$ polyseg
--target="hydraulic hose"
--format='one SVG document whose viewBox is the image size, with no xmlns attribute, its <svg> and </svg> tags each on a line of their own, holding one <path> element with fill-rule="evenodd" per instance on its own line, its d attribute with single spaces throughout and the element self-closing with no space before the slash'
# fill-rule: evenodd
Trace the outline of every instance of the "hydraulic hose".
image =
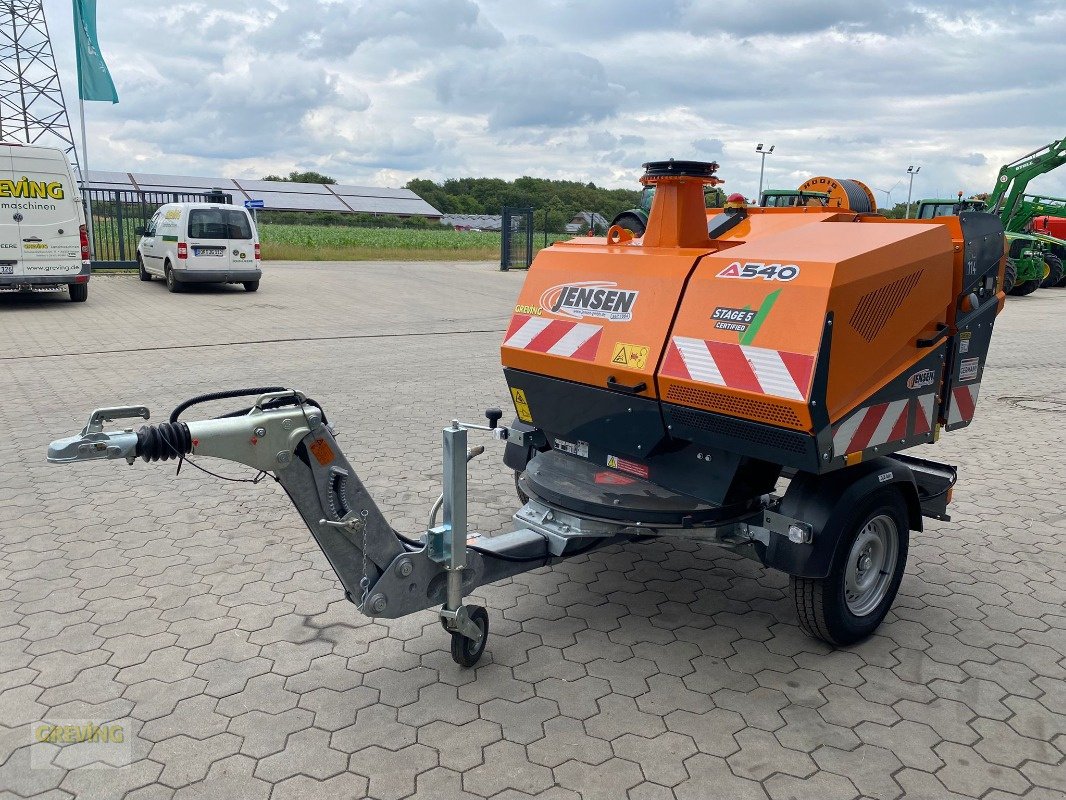
<svg viewBox="0 0 1066 800">
<path fill-rule="evenodd" d="M 248 396 L 257 396 L 268 393 L 286 391 L 288 387 L 280 386 L 269 386 L 265 387 L 230 390 L 208 393 L 196 396 L 181 403 L 171 412 L 169 422 L 176 423 L 181 413 L 194 405 L 224 399 Z"/>
</svg>

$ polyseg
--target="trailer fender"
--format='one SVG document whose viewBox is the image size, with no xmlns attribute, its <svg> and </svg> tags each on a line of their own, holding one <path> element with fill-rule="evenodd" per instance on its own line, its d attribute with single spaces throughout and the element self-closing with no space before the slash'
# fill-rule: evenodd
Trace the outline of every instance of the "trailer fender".
<svg viewBox="0 0 1066 800">
<path fill-rule="evenodd" d="M 923 526 L 918 494 L 913 474 L 906 465 L 885 457 L 878 457 L 853 466 L 820 475 L 799 472 L 792 480 L 779 508 L 781 514 L 812 524 L 813 536 L 811 544 L 797 544 L 782 536 L 772 536 L 763 558 L 764 564 L 797 577 L 825 578 L 828 574 L 850 511 L 866 497 L 887 487 L 897 487 L 902 493 L 907 507 L 910 530 L 921 531 Z"/>
</svg>

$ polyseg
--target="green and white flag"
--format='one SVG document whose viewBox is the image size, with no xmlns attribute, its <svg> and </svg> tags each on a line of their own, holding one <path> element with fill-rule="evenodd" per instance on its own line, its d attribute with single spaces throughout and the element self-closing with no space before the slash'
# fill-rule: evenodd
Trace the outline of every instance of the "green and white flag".
<svg viewBox="0 0 1066 800">
<path fill-rule="evenodd" d="M 73 0 L 73 8 L 79 94 L 81 100 L 118 102 L 118 96 L 107 66 L 100 52 L 96 23 L 96 0 Z"/>
</svg>

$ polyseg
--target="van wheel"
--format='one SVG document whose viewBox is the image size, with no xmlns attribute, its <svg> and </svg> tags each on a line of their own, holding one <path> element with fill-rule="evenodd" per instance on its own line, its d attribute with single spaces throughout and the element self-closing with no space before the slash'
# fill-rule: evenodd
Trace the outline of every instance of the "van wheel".
<svg viewBox="0 0 1066 800">
<path fill-rule="evenodd" d="M 165 266 L 165 274 L 166 284 L 169 292 L 176 293 L 183 291 L 184 283 L 177 279 L 168 261 Z"/>
<path fill-rule="evenodd" d="M 810 635 L 837 646 L 847 646 L 868 637 L 880 624 L 895 599 L 906 565 L 909 541 L 909 525 L 905 500 L 899 490 L 889 489 L 869 495 L 849 516 L 840 530 L 840 538 L 828 576 L 822 580 L 791 576 L 790 582 L 800 627 Z"/>
<path fill-rule="evenodd" d="M 82 283 L 80 284 L 69 284 L 69 294 L 71 302 L 86 302 L 88 295 L 88 283 Z"/>
<path fill-rule="evenodd" d="M 139 279 L 142 281 L 151 281 L 152 276 L 146 271 L 142 257 L 139 253 L 137 256 L 137 261 L 139 273 Z"/>
<path fill-rule="evenodd" d="M 244 288 L 246 292 L 256 292 L 259 288 L 260 282 L 258 279 L 253 281 L 248 281 L 243 283 Z"/>
</svg>

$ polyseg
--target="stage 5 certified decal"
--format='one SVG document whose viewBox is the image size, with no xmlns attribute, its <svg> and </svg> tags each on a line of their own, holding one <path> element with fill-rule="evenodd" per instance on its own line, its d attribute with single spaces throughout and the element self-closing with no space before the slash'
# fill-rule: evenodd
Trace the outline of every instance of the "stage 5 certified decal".
<svg viewBox="0 0 1066 800">
<path fill-rule="evenodd" d="M 539 305 L 545 310 L 556 315 L 578 319 L 589 317 L 599 318 L 611 321 L 629 321 L 633 318 L 632 310 L 640 292 L 617 287 L 617 283 L 602 281 L 588 281 L 554 286 L 542 292 Z"/>
<path fill-rule="evenodd" d="M 752 262 L 742 263 L 735 261 L 718 273 L 716 277 L 721 278 L 754 279 L 785 281 L 790 281 L 796 278 L 800 273 L 799 265 L 791 264 Z"/>
</svg>

